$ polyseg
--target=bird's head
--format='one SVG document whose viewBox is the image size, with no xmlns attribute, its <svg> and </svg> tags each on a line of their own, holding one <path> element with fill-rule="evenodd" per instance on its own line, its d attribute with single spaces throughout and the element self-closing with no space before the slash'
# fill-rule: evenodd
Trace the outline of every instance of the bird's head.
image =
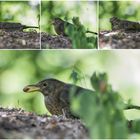
<svg viewBox="0 0 140 140">
<path fill-rule="evenodd" d="M 63 21 L 63 20 L 57 17 L 58 18 L 54 18 L 52 21 L 53 26 L 54 25 L 58 25 L 64 22 Z"/>
<path fill-rule="evenodd" d="M 38 91 L 42 93 L 43 93 L 43 95 L 47 96 L 56 92 L 53 91 L 55 91 L 59 88 L 61 88 L 64 84 L 64 83 L 58 80 L 54 79 L 46 79 L 44 80 L 43 80 L 39 82 L 36 84 L 30 85 L 26 85 L 28 86 L 24 87 L 23 91 L 28 93 Z"/>
<path fill-rule="evenodd" d="M 116 22 L 119 20 L 117 17 L 113 17 L 109 19 L 111 20 L 110 21 L 111 23 Z"/>
</svg>

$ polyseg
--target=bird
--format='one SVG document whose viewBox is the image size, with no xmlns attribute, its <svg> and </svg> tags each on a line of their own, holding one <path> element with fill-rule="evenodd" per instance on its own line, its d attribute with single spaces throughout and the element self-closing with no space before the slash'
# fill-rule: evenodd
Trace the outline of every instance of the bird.
<svg viewBox="0 0 140 140">
<path fill-rule="evenodd" d="M 69 28 L 70 30 L 74 30 L 75 26 L 75 25 L 63 20 L 60 18 L 57 17 L 52 20 L 52 25 L 53 23 L 55 31 L 58 35 L 67 36 L 68 36 L 66 32 L 66 28 Z M 92 33 L 97 35 L 97 33 L 95 32 L 89 31 L 84 32 L 87 33 Z"/>
<path fill-rule="evenodd" d="M 53 115 L 63 115 L 67 118 L 79 118 L 78 116 L 71 111 L 71 97 L 72 91 L 74 91 L 74 95 L 75 97 L 79 95 L 80 94 L 86 94 L 93 93 L 93 91 L 88 89 L 86 89 L 82 87 L 71 84 L 66 83 L 59 80 L 53 78 L 49 78 L 41 81 L 36 84 L 24 86 L 23 91 L 28 93 L 37 91 L 41 92 L 44 96 L 45 105 L 49 112 Z"/>
<path fill-rule="evenodd" d="M 0 22 L 0 29 L 3 30 L 11 32 L 12 31 L 23 31 L 24 29 L 31 28 L 38 28 L 40 27 L 32 26 L 22 25 L 21 23 L 7 22 Z"/>
<path fill-rule="evenodd" d="M 74 27 L 73 24 L 70 23 L 65 21 L 60 18 L 54 18 L 52 21 L 53 26 L 54 24 L 54 28 L 56 32 L 58 35 L 67 36 L 67 34 L 65 30 L 65 27 L 69 27 L 68 26 L 72 28 Z"/>
<path fill-rule="evenodd" d="M 131 30 L 136 31 L 140 31 L 140 23 L 139 22 L 135 22 L 126 20 L 119 19 L 118 17 L 113 17 L 109 19 L 111 20 L 110 21 L 112 28 L 112 30 L 123 30 L 127 31 Z"/>
<path fill-rule="evenodd" d="M 52 78 L 48 78 L 50 79 L 46 79 L 42 80 L 36 84 L 28 85 L 23 88 L 23 91 L 27 93 L 34 92 L 40 92 L 43 94 L 44 98 L 45 105 L 49 112 L 53 115 L 62 115 L 66 117 L 67 118 L 78 119 L 81 117 L 71 111 L 71 94 L 75 93 L 74 94 L 74 97 L 76 97 L 82 94 L 86 94 L 87 95 L 92 94 L 94 99 L 96 99 L 97 95 L 95 90 L 92 90 L 88 89 L 72 84 L 66 83 L 62 81 Z M 140 106 L 125 104 L 124 105 L 124 110 L 133 109 L 135 109 L 140 110 Z"/>
</svg>

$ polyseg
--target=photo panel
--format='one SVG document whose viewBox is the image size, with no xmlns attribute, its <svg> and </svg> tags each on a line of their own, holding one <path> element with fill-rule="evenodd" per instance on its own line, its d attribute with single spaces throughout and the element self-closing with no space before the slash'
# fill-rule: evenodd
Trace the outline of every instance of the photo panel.
<svg viewBox="0 0 140 140">
<path fill-rule="evenodd" d="M 139 138 L 140 131 L 139 126 L 140 122 L 139 118 L 140 114 L 139 108 L 140 88 L 140 80 L 139 75 L 140 67 L 139 63 L 140 55 L 140 51 L 126 50 L 111 51 L 102 50 L 104 51 L 92 50 L 68 50 L 62 51 L 58 50 L 26 51 L 10 51 L 0 51 L 0 69 L 1 67 L 0 76 L 0 105 L 2 106 L 0 109 L 0 130 L 2 138 L 23 138 L 27 137 L 34 138 L 85 138 L 92 138 L 96 139 L 103 138 L 108 138 L 113 139 L 118 138 L 122 139 L 134 137 Z M 78 134 L 73 133 L 73 124 L 78 132 Z M 64 129 L 58 129 L 57 132 L 53 129 L 59 127 Z M 8 136 L 7 134 L 7 128 L 11 127 L 8 131 Z M 65 114 L 63 114 L 63 109 L 65 110 Z M 13 136 L 13 128 L 15 134 Z M 12 108 L 7 108 L 8 105 Z M 14 129 L 14 128 L 20 128 L 21 129 Z"/>
<path fill-rule="evenodd" d="M 97 31 L 98 33 L 97 24 L 97 1 L 48 1 L 42 0 L 41 3 L 41 45 L 42 49 L 96 49 L 98 48 L 97 43 Z"/>
<path fill-rule="evenodd" d="M 0 0 L 0 139 L 140 139 L 140 80 L 139 76 L 140 70 L 140 22 L 140 0 Z"/>
<path fill-rule="evenodd" d="M 136 1 L 129 0 L 131 1 L 99 1 L 99 28 L 100 32 L 99 41 L 99 48 L 102 49 L 139 49 L 140 47 L 140 25 L 139 21 L 140 13 L 140 1 L 138 0 L 134 0 Z"/>
<path fill-rule="evenodd" d="M 33 1 L 35 0 L 16 1 L 13 0 L 9 1 L 0 1 L 0 49 L 40 49 L 41 44 L 40 39 L 40 1 L 38 0 Z"/>
</svg>

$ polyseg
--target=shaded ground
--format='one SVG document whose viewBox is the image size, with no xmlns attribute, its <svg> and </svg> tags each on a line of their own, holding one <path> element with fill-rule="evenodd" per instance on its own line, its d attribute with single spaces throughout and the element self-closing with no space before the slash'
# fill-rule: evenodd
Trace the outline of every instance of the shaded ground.
<svg viewBox="0 0 140 140">
<path fill-rule="evenodd" d="M 0 108 L 0 138 L 9 138 L 13 139 L 18 138 L 18 139 L 23 138 L 47 138 L 45 139 L 50 138 L 56 139 L 59 138 L 64 139 L 62 138 L 67 138 L 71 139 L 74 138 L 78 139 L 83 138 L 88 138 L 87 136 L 87 132 L 80 120 L 77 120 L 67 119 L 62 116 L 41 116 L 18 109 L 12 109 Z"/>
<path fill-rule="evenodd" d="M 41 35 L 41 48 L 44 49 L 72 49 L 72 44 L 69 38 L 67 37 L 66 37 L 59 35 L 55 36 L 57 35 L 50 35 L 44 32 L 42 32 Z"/>
<path fill-rule="evenodd" d="M 130 32 L 126 31 L 101 31 L 100 33 L 100 37 L 99 41 L 100 49 L 140 49 L 140 32 L 136 31 L 128 31 Z"/>
<path fill-rule="evenodd" d="M 8 32 L 1 30 L 0 31 L 0 49 L 40 49 L 40 33 L 38 33 L 34 30 L 35 31 L 28 32 L 16 31 Z"/>
<path fill-rule="evenodd" d="M 41 35 L 34 30 L 30 32 L 26 32 L 18 31 L 7 32 L 2 30 L 0 30 L 0 49 L 41 49 L 39 48 L 46 49 L 71 49 L 72 47 L 72 45 L 70 39 L 68 37 L 64 37 L 59 35 L 50 35 L 46 33 L 42 32 Z"/>
</svg>

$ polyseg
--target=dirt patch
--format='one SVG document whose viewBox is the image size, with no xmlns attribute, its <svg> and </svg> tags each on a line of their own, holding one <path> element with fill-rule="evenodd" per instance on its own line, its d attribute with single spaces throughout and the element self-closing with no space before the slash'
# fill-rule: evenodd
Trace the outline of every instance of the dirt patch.
<svg viewBox="0 0 140 140">
<path fill-rule="evenodd" d="M 41 45 L 42 49 L 71 49 L 72 48 L 72 44 L 69 38 L 67 37 L 66 37 L 59 35 L 50 35 L 44 32 L 42 32 L 41 35 Z"/>
<path fill-rule="evenodd" d="M 68 139 L 76 138 L 74 139 L 88 138 L 87 133 L 87 131 L 83 124 L 82 124 L 80 120 L 74 119 L 76 120 L 64 118 L 64 116 L 49 116 L 45 115 L 43 116 L 34 114 L 34 113 L 27 112 L 23 110 L 19 109 L 13 109 L 15 108 L 10 109 L 4 108 L 0 108 L 0 137 L 1 139 L 8 138 L 12 139 L 19 138 L 17 139 L 24 138 L 29 138 L 38 139 L 42 138 L 46 139 L 49 138 L 58 139 L 70 138 Z"/>
<path fill-rule="evenodd" d="M 34 30 L 30 32 L 26 32 L 18 31 L 7 32 L 2 30 L 0 30 L 0 49 L 40 49 L 40 33 L 38 33 Z"/>
<path fill-rule="evenodd" d="M 140 32 L 136 31 L 101 31 L 100 33 L 100 37 L 99 41 L 100 49 L 107 49 L 105 48 L 110 49 L 140 49 Z"/>
<path fill-rule="evenodd" d="M 34 30 L 30 31 L 32 32 L 20 31 L 13 31 L 9 32 L 1 30 L 0 31 L 0 49 L 42 49 L 70 49 L 72 48 L 72 44 L 69 38 L 59 35 L 50 35 L 44 32 L 40 33 L 38 33 Z"/>
</svg>

